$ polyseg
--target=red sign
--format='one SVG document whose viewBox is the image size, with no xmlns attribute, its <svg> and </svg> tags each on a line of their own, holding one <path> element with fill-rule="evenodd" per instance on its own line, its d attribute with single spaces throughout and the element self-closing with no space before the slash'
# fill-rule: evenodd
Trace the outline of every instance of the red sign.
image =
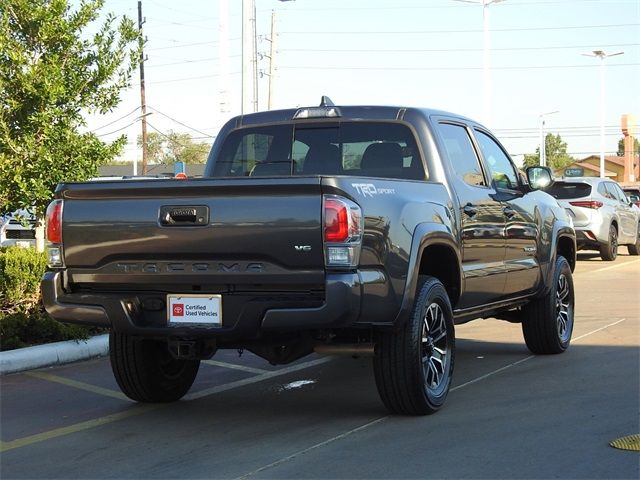
<svg viewBox="0 0 640 480">
<path fill-rule="evenodd" d="M 174 304 L 173 307 L 173 316 L 184 316 L 184 304 Z"/>
</svg>

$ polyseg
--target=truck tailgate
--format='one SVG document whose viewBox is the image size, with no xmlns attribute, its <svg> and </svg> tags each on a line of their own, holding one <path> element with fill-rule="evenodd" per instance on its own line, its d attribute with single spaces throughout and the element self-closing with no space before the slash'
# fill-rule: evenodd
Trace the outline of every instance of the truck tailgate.
<svg viewBox="0 0 640 480">
<path fill-rule="evenodd" d="M 69 184 L 60 186 L 57 196 L 64 199 L 63 222 L 63 241 L 66 265 L 73 282 L 89 281 L 93 283 L 136 282 L 135 278 L 145 279 L 176 276 L 187 282 L 206 275 L 208 282 L 260 283 L 267 273 L 271 282 L 299 275 L 308 283 L 322 282 L 324 267 L 321 225 L 322 196 L 319 178 L 296 178 L 278 179 L 252 178 L 233 180 L 194 179 L 186 181 L 162 180 Z M 172 213 L 177 221 L 167 220 L 166 213 Z M 196 211 L 198 219 L 188 217 Z"/>
</svg>

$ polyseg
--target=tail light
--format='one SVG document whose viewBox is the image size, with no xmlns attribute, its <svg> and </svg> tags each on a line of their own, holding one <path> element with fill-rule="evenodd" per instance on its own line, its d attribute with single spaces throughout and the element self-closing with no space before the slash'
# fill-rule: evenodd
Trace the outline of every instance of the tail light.
<svg viewBox="0 0 640 480">
<path fill-rule="evenodd" d="M 55 200 L 49 204 L 46 213 L 46 236 L 48 244 L 47 246 L 48 264 L 51 267 L 63 267 L 64 265 L 62 251 L 62 224 L 63 200 Z"/>
<path fill-rule="evenodd" d="M 603 206 L 603 202 L 597 201 L 575 201 L 573 202 L 569 202 L 571 205 L 579 207 L 595 209 L 601 208 Z"/>
<path fill-rule="evenodd" d="M 358 266 L 363 234 L 363 224 L 361 208 L 355 203 L 345 198 L 326 194 L 323 198 L 323 234 L 325 253 L 325 266 L 330 267 L 354 267 Z"/>
</svg>

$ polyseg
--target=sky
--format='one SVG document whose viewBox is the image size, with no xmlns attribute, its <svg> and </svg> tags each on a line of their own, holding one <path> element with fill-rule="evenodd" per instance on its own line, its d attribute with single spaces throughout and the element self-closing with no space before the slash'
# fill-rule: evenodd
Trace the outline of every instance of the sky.
<svg viewBox="0 0 640 480">
<path fill-rule="evenodd" d="M 579 159 L 600 152 L 600 59 L 584 55 L 596 50 L 623 54 L 606 59 L 604 70 L 605 98 L 605 153 L 614 154 L 621 136 L 620 115 L 633 113 L 640 122 L 640 0 L 506 0 L 489 6 L 491 111 L 485 116 L 483 97 L 483 6 L 454 0 L 297 0 L 293 1 L 255 0 L 258 61 L 258 110 L 267 110 L 272 12 L 275 12 L 275 45 L 272 108 L 318 105 L 322 95 L 328 95 L 336 105 L 364 104 L 427 107 L 454 112 L 478 120 L 490 128 L 516 159 L 539 147 L 540 114 L 556 112 L 545 116 L 545 131 L 561 135 L 571 155 Z M 211 144 L 224 121 L 240 113 L 242 0 L 228 0 L 228 15 L 221 17 L 219 0 L 142 0 L 145 43 L 145 81 L 149 131 L 190 133 L 195 140 Z M 88 117 L 88 128 L 107 141 L 126 133 L 128 140 L 123 159 L 142 159 L 135 137 L 141 133 L 139 73 L 135 72 L 131 88 L 124 92 L 119 107 L 106 115 Z M 137 0 L 106 0 L 104 11 L 137 19 Z"/>
</svg>

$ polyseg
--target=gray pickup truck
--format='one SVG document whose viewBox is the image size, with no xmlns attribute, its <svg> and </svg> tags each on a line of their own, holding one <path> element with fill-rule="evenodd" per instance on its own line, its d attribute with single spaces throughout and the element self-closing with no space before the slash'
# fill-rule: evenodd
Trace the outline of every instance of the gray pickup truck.
<svg viewBox="0 0 640 480">
<path fill-rule="evenodd" d="M 312 353 L 372 354 L 375 378 L 382 401 L 391 412 L 414 415 L 434 413 L 444 404 L 452 379 L 455 349 L 454 325 L 474 319 L 492 317 L 520 323 L 530 351 L 540 354 L 562 353 L 570 344 L 574 314 L 573 270 L 576 256 L 575 234 L 570 220 L 554 199 L 536 188 L 552 182 L 549 170 L 539 167 L 520 173 L 496 138 L 483 126 L 464 117 L 440 111 L 404 107 L 334 106 L 325 96 L 320 106 L 250 114 L 231 119 L 220 131 L 209 156 L 204 178 L 185 180 L 124 181 L 59 184 L 47 215 L 49 269 L 42 282 L 44 303 L 51 316 L 60 321 L 110 327 L 110 354 L 113 373 L 124 394 L 140 402 L 168 402 L 180 399 L 191 387 L 202 359 L 210 358 L 219 349 L 246 349 L 274 364 L 286 364 Z"/>
</svg>

